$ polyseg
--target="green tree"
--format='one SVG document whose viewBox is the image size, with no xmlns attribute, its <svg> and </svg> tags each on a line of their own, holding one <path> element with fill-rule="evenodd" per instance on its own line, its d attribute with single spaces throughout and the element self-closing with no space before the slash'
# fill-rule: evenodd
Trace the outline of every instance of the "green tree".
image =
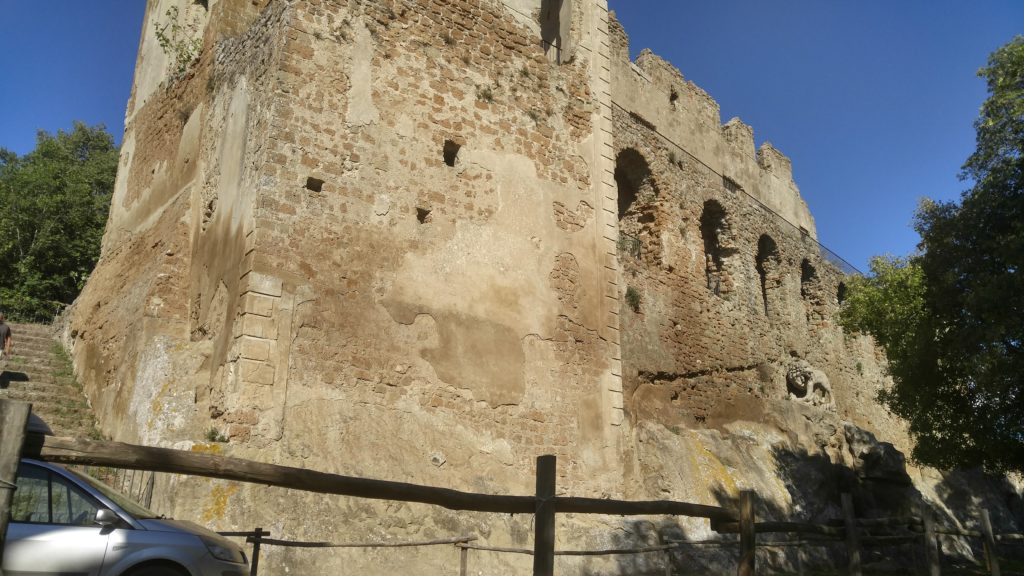
<svg viewBox="0 0 1024 576">
<path fill-rule="evenodd" d="M 921 462 L 942 467 L 982 465 L 994 470 L 1024 470 L 1024 278 L 1021 273 L 1024 263 L 1024 38 L 1018 37 L 993 53 L 978 74 L 987 81 L 989 95 L 976 122 L 977 148 L 964 165 L 960 178 L 973 184 L 957 202 L 923 201 L 916 215 L 915 228 L 922 237 L 918 255 L 906 260 L 873 261 L 874 277 L 854 281 L 841 320 L 846 328 L 872 333 L 888 355 L 894 386 L 881 397 L 895 413 L 907 419 L 915 440 L 914 457 Z"/>
<path fill-rule="evenodd" d="M 110 134 L 101 126 L 91 127 L 76 121 L 71 131 L 58 131 L 56 135 L 39 132 L 35 150 L 21 157 L 0 147 L 0 307 L 13 318 L 25 320 L 49 320 L 60 307 L 69 303 L 76 297 L 96 262 L 110 203 L 118 161 L 118 151 Z"/>
</svg>

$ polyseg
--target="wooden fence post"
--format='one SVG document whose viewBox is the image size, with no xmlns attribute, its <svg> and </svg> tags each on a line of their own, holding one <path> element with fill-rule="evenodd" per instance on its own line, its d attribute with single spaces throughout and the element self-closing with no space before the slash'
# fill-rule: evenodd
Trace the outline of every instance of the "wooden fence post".
<svg viewBox="0 0 1024 576">
<path fill-rule="evenodd" d="M 0 400 L 0 576 L 3 576 L 2 564 L 3 558 L 3 551 L 8 523 L 15 486 L 16 475 L 25 434 L 26 427 L 31 409 L 31 404 L 6 400 Z"/>
<path fill-rule="evenodd" d="M 980 512 L 981 516 L 981 522 L 984 539 L 984 548 L 991 576 L 1000 576 L 1000 570 L 995 543 L 994 535 L 988 510 L 983 508 Z"/>
<path fill-rule="evenodd" d="M 924 529 L 925 556 L 928 569 L 929 576 L 940 576 L 940 560 L 934 528 L 934 523 L 931 509 L 925 505 L 921 505 L 920 512 Z"/>
<path fill-rule="evenodd" d="M 753 494 L 750 490 L 740 492 L 739 509 L 740 551 L 738 570 L 738 576 L 754 576 L 756 572 L 756 564 L 755 549 L 756 545 L 755 520 L 753 502 Z"/>
<path fill-rule="evenodd" d="M 555 540 L 555 515 L 554 500 L 556 484 L 556 457 L 552 455 L 544 455 L 537 457 L 536 495 L 536 508 L 534 522 L 535 530 L 534 565 L 533 576 L 553 576 Z"/>
<path fill-rule="evenodd" d="M 841 497 L 842 508 L 843 512 L 849 563 L 849 576 L 861 576 L 861 561 L 857 525 L 856 527 L 855 513 L 851 494 L 842 492 Z"/>
<path fill-rule="evenodd" d="M 250 569 L 250 576 L 257 576 L 261 543 L 263 532 L 261 527 L 256 527 L 254 531 L 253 540 L 253 548 Z"/>
</svg>

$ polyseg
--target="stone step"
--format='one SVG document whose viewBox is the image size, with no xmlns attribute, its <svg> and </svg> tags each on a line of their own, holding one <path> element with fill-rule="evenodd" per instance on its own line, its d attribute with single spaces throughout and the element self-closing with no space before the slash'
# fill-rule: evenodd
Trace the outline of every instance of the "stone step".
<svg viewBox="0 0 1024 576">
<path fill-rule="evenodd" d="M 15 333 L 12 337 L 15 346 L 22 345 L 28 345 L 41 347 L 46 346 L 47 348 L 58 341 L 50 337 L 41 337 L 31 336 Z"/>
<path fill-rule="evenodd" d="M 48 360 L 53 359 L 53 349 L 48 349 L 42 350 L 34 348 L 30 348 L 14 344 L 12 352 L 10 356 L 10 360 L 15 360 L 18 358 L 44 358 Z"/>
<path fill-rule="evenodd" d="M 81 437 L 96 437 L 94 417 L 86 399 L 75 381 L 66 357 L 62 354 L 53 329 L 47 325 L 11 323 L 14 340 L 14 353 L 8 360 L 0 384 L 0 397 L 31 402 L 35 413 L 58 435 Z"/>
<path fill-rule="evenodd" d="M 16 355 L 41 354 L 48 355 L 53 354 L 53 347 L 57 342 L 54 340 L 28 340 L 16 339 L 11 347 L 11 353 Z"/>
<path fill-rule="evenodd" d="M 51 373 L 41 373 L 31 374 L 15 370 L 6 370 L 0 378 L 0 386 L 9 386 L 16 387 L 20 385 L 55 385 L 63 387 L 70 387 L 77 390 L 78 388 L 73 377 L 69 375 L 65 376 L 56 376 Z"/>
<path fill-rule="evenodd" d="M 50 394 L 55 396 L 60 395 L 71 395 L 75 396 L 81 393 L 78 388 L 69 381 L 64 383 L 60 383 L 51 381 L 31 380 L 25 381 L 11 380 L 0 385 L 0 394 L 5 390 L 13 392 L 18 391 L 38 392 Z"/>
<path fill-rule="evenodd" d="M 23 330 L 27 332 L 44 332 L 49 334 L 53 332 L 53 326 L 46 324 L 40 324 L 20 322 L 8 322 L 7 324 L 11 330 Z"/>
<path fill-rule="evenodd" d="M 39 349 L 26 347 L 19 344 L 15 344 L 10 355 L 9 359 L 26 358 L 40 358 L 51 359 L 54 353 L 49 348 L 45 349 Z"/>
<path fill-rule="evenodd" d="M 51 354 L 57 341 L 51 340 L 28 340 L 15 338 L 12 347 L 13 353 L 17 354 L 31 352 L 46 354 Z"/>
<path fill-rule="evenodd" d="M 80 438 L 93 438 L 97 437 L 96 429 L 92 423 L 91 418 L 86 420 L 80 419 L 71 419 L 56 415 L 36 413 L 51 429 L 55 435 L 60 436 Z"/>
<path fill-rule="evenodd" d="M 14 368 L 16 369 L 20 368 L 52 370 L 61 366 L 61 362 L 49 356 L 25 356 L 18 354 L 13 354 L 7 361 L 7 370 Z"/>
<path fill-rule="evenodd" d="M 23 344 L 42 345 L 48 345 L 57 341 L 53 337 L 49 336 L 26 335 L 18 332 L 15 332 L 11 335 L 15 345 Z"/>
<path fill-rule="evenodd" d="M 10 398 L 10 400 L 30 403 L 32 407 L 32 412 L 47 422 L 56 421 L 78 425 L 91 427 L 93 424 L 92 412 L 86 407 L 65 406 L 61 404 L 32 401 L 32 399 Z"/>
<path fill-rule="evenodd" d="M 41 388 L 20 387 L 16 388 L 6 388 L 0 389 L 0 394 L 9 398 L 43 404 L 79 405 L 88 407 L 84 396 L 79 396 L 77 390 L 73 390 L 66 388 Z"/>
<path fill-rule="evenodd" d="M 46 334 L 26 334 L 12 329 L 12 338 L 16 346 L 18 343 L 47 343 L 56 341 L 53 336 Z"/>
</svg>

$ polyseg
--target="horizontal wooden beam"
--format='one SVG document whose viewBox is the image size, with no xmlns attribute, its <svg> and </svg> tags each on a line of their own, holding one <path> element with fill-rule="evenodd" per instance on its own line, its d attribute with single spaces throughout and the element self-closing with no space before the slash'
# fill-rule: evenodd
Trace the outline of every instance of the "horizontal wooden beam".
<svg viewBox="0 0 1024 576">
<path fill-rule="evenodd" d="M 730 521 L 736 521 L 737 516 L 736 512 L 725 508 L 713 506 L 672 501 L 622 501 L 590 498 L 568 497 L 555 497 L 555 510 L 560 513 L 578 513 L 628 516 L 637 515 L 672 515 L 707 518 L 715 520 Z"/>
<path fill-rule="evenodd" d="M 920 542 L 923 538 L 923 535 L 919 534 L 911 535 L 903 534 L 905 535 L 862 536 L 859 542 L 863 545 L 873 545 L 886 546 L 895 543 Z"/>
<path fill-rule="evenodd" d="M 457 510 L 502 513 L 516 513 L 533 514 L 536 499 L 532 496 L 508 496 L 480 494 L 414 484 L 346 476 L 293 467 L 262 463 L 232 457 L 173 449 L 141 446 L 117 442 L 106 442 L 28 434 L 23 452 L 24 456 L 64 464 L 93 465 L 202 476 L 321 493 L 376 499 L 415 502 Z"/>
<path fill-rule="evenodd" d="M 824 525 L 794 522 L 783 522 L 767 521 L 765 522 L 756 522 L 754 526 L 757 533 L 789 533 L 812 534 L 831 536 L 841 536 L 845 535 L 845 529 Z M 720 533 L 739 533 L 739 523 L 728 522 L 714 525 L 713 528 Z"/>
<path fill-rule="evenodd" d="M 859 527 L 879 527 L 902 526 L 922 526 L 922 518 L 911 516 L 905 516 L 903 517 L 865 518 L 859 518 L 855 519 L 855 524 Z M 838 527 L 844 526 L 844 519 L 835 519 L 827 520 L 826 525 Z"/>
<path fill-rule="evenodd" d="M 424 503 L 456 510 L 516 514 L 533 514 L 536 508 L 536 496 L 488 495 L 406 483 L 346 476 L 293 467 L 262 463 L 227 456 L 173 449 L 141 446 L 123 443 L 27 434 L 24 450 L 24 456 L 64 464 L 92 465 L 201 476 L 280 487 L 311 492 L 377 499 Z M 728 521 L 737 519 L 734 511 L 719 507 L 671 501 L 625 501 L 558 496 L 551 499 L 556 513 L 571 513 L 621 515 L 670 515 L 700 517 Z"/>
</svg>

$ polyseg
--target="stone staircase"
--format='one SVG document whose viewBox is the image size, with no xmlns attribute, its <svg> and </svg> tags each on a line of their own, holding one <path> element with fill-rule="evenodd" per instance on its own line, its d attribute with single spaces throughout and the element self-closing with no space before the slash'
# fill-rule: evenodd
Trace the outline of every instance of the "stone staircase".
<svg viewBox="0 0 1024 576">
<path fill-rule="evenodd" d="M 33 412 L 49 425 L 55 435 L 97 439 L 94 417 L 80 386 L 75 379 L 70 360 L 53 336 L 53 329 L 47 325 L 9 323 L 13 334 L 13 351 L 0 378 L 0 398 L 31 402 L 33 406 Z"/>
</svg>

